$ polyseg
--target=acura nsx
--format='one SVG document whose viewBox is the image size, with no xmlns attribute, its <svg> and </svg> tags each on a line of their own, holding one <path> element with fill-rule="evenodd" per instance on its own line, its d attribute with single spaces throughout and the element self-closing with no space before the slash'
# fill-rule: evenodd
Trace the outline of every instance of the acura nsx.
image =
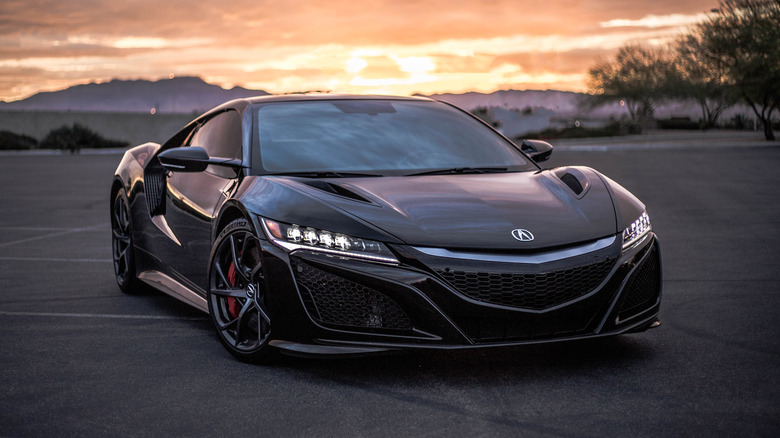
<svg viewBox="0 0 780 438">
<path fill-rule="evenodd" d="M 115 173 L 110 191 L 113 258 L 118 287 L 129 294 L 149 285 L 209 314 L 218 338 L 230 353 L 242 360 L 258 363 L 280 352 L 299 355 L 367 354 L 394 350 L 480 348 L 601 337 L 643 331 L 658 325 L 662 281 L 659 245 L 644 204 L 621 186 L 595 170 L 580 165 L 545 169 L 539 165 L 552 154 L 551 144 L 530 140 L 514 143 L 471 114 L 446 103 L 425 98 L 303 94 L 232 100 L 198 117 L 163 144 L 147 143 L 127 150 Z"/>
</svg>

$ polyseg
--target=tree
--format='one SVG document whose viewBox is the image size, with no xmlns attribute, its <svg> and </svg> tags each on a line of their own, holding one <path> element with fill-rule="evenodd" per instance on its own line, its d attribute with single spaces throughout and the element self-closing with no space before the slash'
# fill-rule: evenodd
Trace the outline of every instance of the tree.
<svg viewBox="0 0 780 438">
<path fill-rule="evenodd" d="M 780 0 L 722 0 L 718 11 L 712 14 L 704 21 L 695 26 L 694 33 L 699 40 L 697 50 L 712 65 L 723 65 L 726 82 L 734 87 L 762 122 L 766 139 L 771 140 L 775 139 L 771 124 L 772 114 L 776 109 L 780 109 Z"/>
<path fill-rule="evenodd" d="M 50 131 L 40 143 L 40 147 L 44 149 L 68 149 L 73 153 L 77 152 L 82 148 L 122 148 L 127 146 L 127 142 L 106 139 L 83 125 L 76 123 L 72 127 L 64 126 Z"/>
<path fill-rule="evenodd" d="M 493 117 L 492 111 L 487 107 L 478 107 L 471 111 L 473 115 L 477 116 L 479 118 L 496 129 L 501 129 L 501 122 Z"/>
<path fill-rule="evenodd" d="M 34 138 L 24 135 L 15 134 L 9 131 L 0 131 L 0 150 L 29 149 L 35 149 L 38 145 L 38 141 Z"/>
<path fill-rule="evenodd" d="M 652 118 L 656 107 L 673 93 L 673 84 L 676 80 L 678 74 L 670 51 L 664 48 L 656 47 L 646 47 L 636 44 L 629 44 L 619 49 L 614 61 L 601 61 L 589 70 L 589 88 L 594 97 L 594 104 L 599 105 L 614 101 L 622 101 L 626 106 L 632 120 L 641 123 Z"/>
<path fill-rule="evenodd" d="M 739 100 L 739 96 L 735 89 L 728 84 L 726 65 L 720 60 L 706 57 L 700 49 L 703 43 L 701 35 L 694 33 L 689 33 L 682 36 L 677 42 L 675 47 L 679 72 L 679 82 L 676 86 L 675 94 L 696 101 L 701 108 L 704 127 L 715 127 L 722 112 L 732 106 Z"/>
</svg>

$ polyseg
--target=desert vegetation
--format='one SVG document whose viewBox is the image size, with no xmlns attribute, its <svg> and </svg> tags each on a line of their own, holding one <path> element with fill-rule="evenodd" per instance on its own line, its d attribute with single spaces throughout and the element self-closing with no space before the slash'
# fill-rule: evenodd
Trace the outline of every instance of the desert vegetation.
<svg viewBox="0 0 780 438">
<path fill-rule="evenodd" d="M 710 12 L 705 20 L 693 26 L 672 44 L 664 47 L 629 44 L 619 49 L 614 59 L 598 61 L 588 72 L 590 92 L 593 96 L 591 104 L 598 105 L 617 101 L 626 107 L 631 119 L 641 125 L 652 118 L 656 107 L 662 102 L 675 99 L 694 100 L 701 109 L 701 128 L 716 126 L 723 111 L 738 102 L 743 102 L 751 108 L 762 125 L 766 140 L 775 140 L 772 124 L 773 113 L 780 108 L 780 8 L 780 0 L 722 0 L 718 9 Z"/>
<path fill-rule="evenodd" d="M 7 131 L 0 131 L 0 150 L 25 149 L 57 149 L 68 150 L 72 152 L 77 152 L 83 148 L 123 148 L 128 146 L 128 143 L 120 141 L 107 139 L 96 133 L 83 125 L 77 123 L 70 126 L 66 125 L 52 130 L 39 142 L 34 138 L 28 136 L 20 135 Z"/>
</svg>

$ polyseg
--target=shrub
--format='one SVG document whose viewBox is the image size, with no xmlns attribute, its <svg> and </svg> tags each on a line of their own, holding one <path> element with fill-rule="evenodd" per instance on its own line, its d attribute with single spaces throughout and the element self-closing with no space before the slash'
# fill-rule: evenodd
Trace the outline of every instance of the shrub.
<svg viewBox="0 0 780 438">
<path fill-rule="evenodd" d="M 690 130 L 698 130 L 707 128 L 707 125 L 705 123 L 697 121 L 693 121 L 686 117 L 682 118 L 678 117 L 673 117 L 669 119 L 658 120 L 657 125 L 659 129 L 667 129 Z"/>
<path fill-rule="evenodd" d="M 494 128 L 499 129 L 501 126 L 501 122 L 495 119 L 491 111 L 488 107 L 478 107 L 471 111 L 471 113 L 479 118 Z"/>
<path fill-rule="evenodd" d="M 67 149 L 72 151 L 76 151 L 82 148 L 123 148 L 128 146 L 128 143 L 119 141 L 106 139 L 93 131 L 82 125 L 76 123 L 70 127 L 64 126 L 50 131 L 40 143 L 40 148 L 55 149 Z"/>
<path fill-rule="evenodd" d="M 605 126 L 598 128 L 589 128 L 572 126 L 564 128 L 548 128 L 539 132 L 527 133 L 515 139 L 551 139 L 574 138 L 599 137 L 605 137 L 639 133 L 634 131 L 640 126 L 636 123 L 631 121 L 615 121 Z"/>
<path fill-rule="evenodd" d="M 25 135 L 21 135 L 6 131 L 0 131 L 0 150 L 16 150 L 33 149 L 38 146 L 38 141 L 34 138 Z"/>
</svg>

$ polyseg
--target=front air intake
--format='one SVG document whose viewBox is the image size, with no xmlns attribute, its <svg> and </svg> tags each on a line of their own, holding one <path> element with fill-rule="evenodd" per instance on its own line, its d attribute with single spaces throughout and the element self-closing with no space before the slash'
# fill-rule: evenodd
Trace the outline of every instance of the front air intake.
<svg viewBox="0 0 780 438">
<path fill-rule="evenodd" d="M 372 329 L 410 330 L 412 326 L 410 318 L 392 298 L 372 288 L 314 267 L 302 261 L 293 259 L 292 262 L 296 278 L 304 303 L 312 318 L 323 325 Z"/>
</svg>

